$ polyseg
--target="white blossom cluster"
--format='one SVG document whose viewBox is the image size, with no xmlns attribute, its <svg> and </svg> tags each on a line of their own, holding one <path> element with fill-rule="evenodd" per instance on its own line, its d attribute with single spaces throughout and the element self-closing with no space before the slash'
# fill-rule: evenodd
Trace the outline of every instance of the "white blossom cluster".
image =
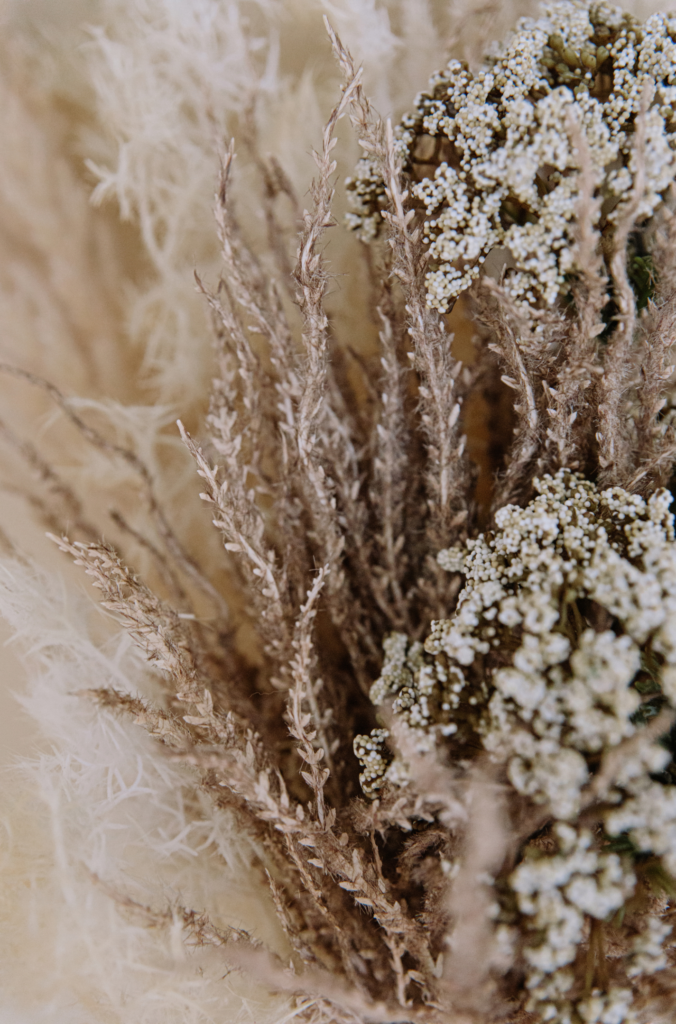
<svg viewBox="0 0 676 1024">
<path fill-rule="evenodd" d="M 559 821 L 552 831 L 558 842 L 558 852 L 553 855 L 526 859 L 514 870 L 509 880 L 529 938 L 523 952 L 527 965 L 528 1010 L 537 1012 L 542 1020 L 570 1024 L 573 1009 L 582 1021 L 592 1024 L 629 1024 L 637 1019 L 632 1009 L 633 993 L 630 987 L 610 985 L 606 992 L 594 991 L 585 998 L 576 998 L 574 973 L 571 967 L 585 938 L 588 918 L 598 922 L 610 921 L 636 890 L 636 878 L 629 864 L 613 852 L 606 853 L 595 850 L 591 832 Z M 671 933 L 671 925 L 650 914 L 642 923 L 642 928 L 634 937 L 626 961 L 626 977 L 632 979 L 652 974 L 668 966 L 664 943 Z"/>
<path fill-rule="evenodd" d="M 459 704 L 464 679 L 459 668 L 449 665 L 444 658 L 431 659 L 426 656 L 422 644 L 418 642 L 410 644 L 405 634 L 394 633 L 384 640 L 384 661 L 381 677 L 371 686 L 370 697 L 374 705 L 379 705 L 392 695 L 392 712 L 415 733 L 415 743 L 419 752 L 428 752 L 434 749 L 437 737 L 452 736 L 458 728 L 452 717 Z M 388 732 L 384 729 L 376 729 L 368 736 L 357 736 L 354 742 L 354 750 L 363 767 L 360 780 L 363 791 L 371 797 L 382 787 L 386 776 L 389 782 L 397 783 L 406 777 L 400 775 L 402 767 L 398 761 L 391 763 L 387 746 Z"/>
<path fill-rule="evenodd" d="M 668 491 L 656 491 L 648 500 L 617 487 L 602 490 L 568 469 L 535 481 L 537 496 L 524 508 L 509 505 L 497 513 L 495 532 L 439 554 L 439 562 L 447 571 L 464 573 L 465 582 L 452 617 L 434 622 L 423 645 L 396 633 L 386 640 L 383 672 L 370 691 L 374 705 L 385 705 L 408 736 L 407 748 L 427 752 L 441 745 L 455 762 L 470 760 L 481 746 L 504 770 L 517 793 L 539 805 L 552 821 L 560 852 L 523 862 L 509 879 L 521 916 L 535 938 L 526 950 L 532 999 L 546 1020 L 565 1022 L 572 1004 L 567 995 L 576 948 L 587 939 L 590 918 L 604 922 L 623 906 L 635 886 L 632 863 L 647 856 L 665 873 L 676 877 L 676 789 L 664 774 L 673 756 L 664 744 L 640 740 L 642 726 L 666 704 L 676 705 L 676 546 Z M 386 785 L 407 785 L 406 757 L 391 752 L 387 729 L 355 739 L 355 750 L 363 765 L 362 786 L 370 796 Z M 575 824 L 603 757 L 634 736 L 615 771 L 599 818 L 603 841 Z M 625 957 L 626 980 L 665 967 L 662 944 L 669 931 L 658 919 L 648 920 Z M 630 1020 L 623 986 L 573 1001 L 582 1020 L 607 1024 Z M 624 850 L 621 857 L 602 845 L 614 842 Z"/>
<path fill-rule="evenodd" d="M 461 61 L 453 60 L 430 80 L 429 91 L 417 97 L 415 112 L 405 117 L 398 129 L 397 145 L 414 182 L 410 192 L 423 210 L 423 227 L 432 267 L 427 275 L 428 305 L 444 312 L 478 275 L 487 253 L 498 247 L 510 253 L 505 284 L 517 303 L 552 305 L 569 287 L 566 280 L 576 272 L 574 226 L 580 191 L 580 159 L 573 126 L 585 136 L 598 202 L 593 223 L 608 234 L 624 209 L 641 164 L 645 178 L 637 219 L 649 218 L 660 205 L 676 173 L 676 17 L 656 13 L 643 24 L 606 2 L 545 1 L 541 19 L 521 19 L 511 38 L 492 51 L 475 74 Z M 347 221 L 367 241 L 377 233 L 385 200 L 384 186 L 374 164 L 365 157 L 347 186 L 352 210 Z M 638 155 L 633 144 L 641 102 L 647 103 L 644 151 Z"/>
<path fill-rule="evenodd" d="M 468 541 L 466 550 L 452 549 L 438 555 L 441 566 L 466 575 L 453 617 L 434 622 L 424 644 L 409 644 L 404 634 L 394 634 L 385 641 L 383 672 L 370 691 L 376 706 L 393 697 L 392 710 L 426 749 L 440 737 L 454 737 L 460 746 L 472 731 L 495 758 L 507 761 L 510 780 L 519 792 L 547 805 L 556 818 L 573 819 L 579 810 L 581 792 L 590 777 L 590 762 L 635 732 L 634 719 L 645 696 L 661 695 L 676 703 L 676 553 L 668 491 L 658 491 L 647 501 L 618 487 L 599 492 L 593 483 L 565 470 L 536 482 L 537 497 L 524 508 L 508 505 L 496 514 L 496 534 Z M 368 764 L 376 788 L 400 769 L 389 765 L 383 735 Z M 650 768 L 641 764 L 636 778 L 627 776 L 622 785 L 631 795 L 644 777 L 664 766 L 665 751 L 654 750 Z M 613 831 L 622 831 L 618 817 Z"/>
<path fill-rule="evenodd" d="M 527 983 L 530 998 L 526 1009 L 538 1012 L 542 1020 L 569 1021 L 572 1005 L 569 995 L 576 981 L 570 969 L 584 936 L 587 917 L 602 921 L 620 909 L 634 890 L 636 879 L 616 853 L 600 853 L 594 850 L 591 832 L 584 829 L 577 831 L 568 824 L 559 823 L 553 828 L 560 848 L 557 854 L 523 861 L 512 873 L 510 884 L 533 941 L 523 951 L 528 966 Z M 611 989 L 607 994 L 595 993 L 590 1000 L 575 1000 L 574 1006 L 584 1021 L 602 1021 L 606 1024 L 623 1024 L 634 1019 L 630 1011 L 632 990 Z M 646 949 L 651 949 L 660 940 L 656 931 L 649 928 L 641 938 Z M 663 938 L 669 932 L 658 923 L 662 929 L 659 933 Z"/>
</svg>

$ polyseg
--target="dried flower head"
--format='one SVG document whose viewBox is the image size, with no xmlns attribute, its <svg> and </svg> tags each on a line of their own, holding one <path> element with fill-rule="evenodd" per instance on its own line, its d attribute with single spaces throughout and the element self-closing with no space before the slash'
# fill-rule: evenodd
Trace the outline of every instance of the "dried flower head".
<svg viewBox="0 0 676 1024">
<path fill-rule="evenodd" d="M 655 13 L 643 24 L 607 2 L 580 3 L 560 0 L 543 4 L 543 17 L 522 19 L 509 39 L 493 48 L 476 73 L 456 59 L 430 79 L 429 90 L 418 96 L 414 112 L 403 119 L 397 131 L 397 148 L 412 180 L 411 192 L 421 213 L 431 266 L 425 278 L 429 305 L 444 312 L 480 273 L 484 260 L 493 249 L 506 250 L 508 294 L 524 306 L 551 306 L 570 289 L 570 279 L 581 270 L 575 254 L 575 218 L 580 196 L 581 155 L 572 127 L 578 125 L 589 151 L 598 203 L 592 222 L 608 242 L 640 176 L 645 176 L 635 217 L 645 225 L 664 202 L 674 177 L 676 110 L 676 17 Z M 386 202 L 385 186 L 376 163 L 367 155 L 349 183 L 352 208 L 347 221 L 366 239 L 374 237 L 382 222 L 381 210 Z M 645 111 L 645 163 L 638 164 L 633 146 L 637 116 Z M 650 266 L 641 247 L 634 254 L 633 275 L 649 287 Z"/>
<path fill-rule="evenodd" d="M 469 765 L 484 753 L 504 774 L 504 784 L 531 805 L 540 806 L 551 840 L 546 852 L 536 848 L 537 860 L 526 859 L 501 881 L 495 919 L 514 928 L 518 912 L 530 1003 L 547 1020 L 566 1021 L 574 1003 L 583 1020 L 587 1018 L 573 966 L 589 923 L 608 921 L 636 898 L 637 874 L 649 870 L 665 879 L 676 874 L 676 802 L 672 740 L 656 744 L 646 724 L 662 716 L 663 735 L 676 703 L 676 546 L 668 491 L 656 491 L 648 501 L 619 487 L 603 490 L 564 469 L 534 483 L 539 495 L 524 508 L 509 505 L 497 512 L 495 531 L 438 555 L 441 566 L 466 578 L 452 617 L 434 622 L 424 645 L 395 633 L 385 641 L 383 672 L 370 691 L 373 703 L 387 708 L 398 751 L 394 757 L 387 747 L 388 730 L 380 728 L 355 740 L 355 751 L 363 766 L 362 787 L 371 798 L 386 786 L 405 789 L 411 779 L 410 759 L 441 751 L 453 762 Z M 610 989 L 599 1005 L 629 1008 L 632 998 L 626 979 L 666 964 L 660 947 L 671 926 L 648 917 L 627 936 L 615 935 L 623 954 L 614 965 L 624 987 Z M 589 820 L 593 830 L 580 824 L 581 812 L 602 801 Z"/>
</svg>

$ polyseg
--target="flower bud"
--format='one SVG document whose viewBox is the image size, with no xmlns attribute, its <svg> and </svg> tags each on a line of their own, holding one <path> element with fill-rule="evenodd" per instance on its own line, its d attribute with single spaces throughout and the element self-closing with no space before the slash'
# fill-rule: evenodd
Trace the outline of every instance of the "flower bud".
<svg viewBox="0 0 676 1024">
<path fill-rule="evenodd" d="M 562 52 L 563 59 L 569 67 L 574 68 L 579 68 L 579 60 L 577 55 L 574 50 L 568 47 L 565 47 Z"/>
</svg>

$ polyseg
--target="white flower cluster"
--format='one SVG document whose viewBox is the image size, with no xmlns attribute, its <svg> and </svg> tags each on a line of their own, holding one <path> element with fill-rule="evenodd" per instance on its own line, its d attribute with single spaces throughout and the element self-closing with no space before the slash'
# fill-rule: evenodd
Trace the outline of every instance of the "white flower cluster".
<svg viewBox="0 0 676 1024">
<path fill-rule="evenodd" d="M 459 695 L 465 683 L 459 669 L 447 665 L 442 657 L 433 661 L 425 656 L 423 646 L 419 641 L 409 645 L 407 635 L 394 633 L 384 640 L 384 662 L 381 677 L 371 686 L 370 697 L 374 704 L 379 705 L 393 695 L 392 711 L 411 730 L 418 752 L 423 753 L 434 749 L 437 737 L 449 737 L 457 731 L 457 725 L 452 720 L 452 713 L 459 703 Z M 364 768 L 359 779 L 365 795 L 373 796 L 383 786 L 385 779 L 395 784 L 405 781 L 405 771 L 399 761 L 392 761 L 387 745 L 388 733 L 386 729 L 374 729 L 369 736 L 358 735 L 354 741 L 354 752 Z"/>
<path fill-rule="evenodd" d="M 629 977 L 637 977 L 652 974 L 667 967 L 667 958 L 663 946 L 665 940 L 670 936 L 672 929 L 670 925 L 656 917 L 650 916 L 645 924 L 643 929 L 636 937 L 633 943 L 633 953 L 628 970 Z"/>
<path fill-rule="evenodd" d="M 646 178 L 637 219 L 650 218 L 662 201 L 676 173 L 676 17 L 656 13 L 643 24 L 606 2 L 576 3 L 568 0 L 543 3 L 543 18 L 521 20 L 511 38 L 493 51 L 475 75 L 460 61 L 453 60 L 430 80 L 429 91 L 417 97 L 415 112 L 402 120 L 396 140 L 414 182 L 410 192 L 424 210 L 423 223 L 433 268 L 427 273 L 428 305 L 443 312 L 480 272 L 483 259 L 496 247 L 512 254 L 505 284 L 518 303 L 551 305 L 568 289 L 567 278 L 576 271 L 573 232 L 580 186 L 580 157 L 569 127 L 576 123 L 586 138 L 599 197 L 596 225 L 610 232 L 636 179 L 637 158 L 641 160 Z M 367 240 L 380 228 L 385 188 L 373 163 L 364 158 L 347 186 L 352 211 L 347 220 Z M 644 154 L 639 158 L 632 146 L 641 102 L 647 101 Z"/>
<path fill-rule="evenodd" d="M 397 633 L 386 639 L 383 672 L 370 691 L 375 706 L 388 703 L 393 717 L 408 734 L 407 748 L 426 752 L 442 745 L 456 762 L 470 761 L 481 746 L 505 771 L 515 790 L 553 818 L 560 853 L 522 862 L 509 879 L 522 919 L 537 938 L 526 950 L 533 1001 L 547 1020 L 565 1022 L 573 1002 L 579 1018 L 609 1024 L 632 1019 L 622 1015 L 628 997 L 623 987 L 568 1000 L 575 949 L 588 938 L 588 919 L 606 920 L 625 903 L 634 886 L 632 864 L 649 858 L 659 871 L 676 876 L 676 789 L 664 773 L 673 758 L 668 746 L 645 739 L 624 750 L 599 817 L 601 838 L 575 826 L 587 789 L 606 754 L 631 737 L 668 702 L 676 707 L 676 546 L 668 491 L 657 491 L 647 500 L 617 487 L 602 491 L 576 474 L 564 470 L 535 482 L 537 496 L 524 508 L 508 505 L 497 514 L 495 532 L 439 554 L 442 567 L 466 575 L 453 616 L 433 623 L 423 646 Z M 389 750 L 386 728 L 355 740 L 355 750 L 363 765 L 362 786 L 371 797 L 386 785 L 407 785 L 407 760 Z M 669 930 L 648 920 L 625 957 L 628 979 L 665 966 L 662 944 Z M 608 851 L 607 842 L 616 843 L 623 856 Z"/>
<path fill-rule="evenodd" d="M 607 993 L 596 990 L 588 997 L 577 1002 L 575 1007 L 577 1014 L 585 1024 L 633 1024 L 638 1018 L 632 1009 L 633 995 L 632 989 L 611 987 Z M 559 1017 L 561 1024 L 570 1024 L 571 1016 L 565 1009 Z"/>
<path fill-rule="evenodd" d="M 557 854 L 524 861 L 512 873 L 510 881 L 519 909 L 534 940 L 523 951 L 528 966 L 527 983 L 530 997 L 527 1009 L 537 1011 L 543 1020 L 565 1020 L 572 1006 L 568 996 L 576 981 L 570 969 L 584 936 L 587 916 L 601 922 L 620 909 L 634 890 L 636 878 L 615 853 L 599 853 L 592 848 L 592 834 L 584 829 L 578 832 L 568 824 L 558 823 L 553 830 L 560 846 Z M 607 995 L 595 998 L 594 1003 L 575 1002 L 583 1020 L 624 1023 L 632 1018 L 616 1014 L 620 1007 L 626 1012 L 631 1002 L 631 991 L 612 990 Z M 654 930 L 646 929 L 644 947 L 651 950 L 658 938 Z"/>
<path fill-rule="evenodd" d="M 493 757 L 507 761 L 510 780 L 519 792 L 547 805 L 554 817 L 570 820 L 578 813 L 581 793 L 597 755 L 633 735 L 643 696 L 676 699 L 676 551 L 667 491 L 656 492 L 648 501 L 615 487 L 599 493 L 594 484 L 565 470 L 536 482 L 538 496 L 525 508 L 509 505 L 496 514 L 496 534 L 468 542 L 464 560 L 457 548 L 439 555 L 443 567 L 465 572 L 466 582 L 452 618 L 435 622 L 423 646 L 397 633 L 385 641 L 383 672 L 370 691 L 376 706 L 393 697 L 393 713 L 410 728 L 420 747 L 429 748 L 430 738 L 454 737 L 460 746 L 474 732 Z M 380 740 L 379 771 L 368 783 L 373 792 L 401 768 L 388 766 L 384 735 Z M 649 775 L 644 765 L 637 778 L 627 778 L 625 788 L 630 795 Z M 665 751 L 653 751 L 652 773 L 664 767 Z M 660 827 L 654 816 L 643 827 L 650 831 Z M 645 814 L 649 806 L 649 787 L 646 791 Z M 612 830 L 622 831 L 618 817 Z M 664 834 L 665 849 L 672 838 Z"/>
</svg>

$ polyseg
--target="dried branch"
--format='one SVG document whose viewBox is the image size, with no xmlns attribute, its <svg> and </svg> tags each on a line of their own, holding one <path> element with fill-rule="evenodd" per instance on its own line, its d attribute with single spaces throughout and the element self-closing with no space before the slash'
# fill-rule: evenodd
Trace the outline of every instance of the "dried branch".
<svg viewBox="0 0 676 1024">
<path fill-rule="evenodd" d="M 408 457 L 410 439 L 405 404 L 404 371 L 398 359 L 394 340 L 392 319 L 379 307 L 382 327 L 380 332 L 382 377 L 381 382 L 381 415 L 375 431 L 373 459 L 373 475 L 370 496 L 377 518 L 375 540 L 380 552 L 380 566 L 373 566 L 371 577 L 379 605 L 387 614 L 390 629 L 401 629 L 412 633 L 411 600 L 413 595 L 404 593 L 404 581 L 407 575 L 409 558 L 405 549 L 407 540 L 405 516 L 407 492 L 412 486 L 413 467 Z"/>
<path fill-rule="evenodd" d="M 289 644 L 284 587 L 274 549 L 264 547 L 264 522 L 255 504 L 247 499 L 241 474 L 228 476 L 223 482 L 218 482 L 218 468 L 210 466 L 201 449 L 195 444 L 179 420 L 180 435 L 198 466 L 198 473 L 207 484 L 207 492 L 200 495 L 204 501 L 213 506 L 216 516 L 213 524 L 224 534 L 226 550 L 240 556 L 240 564 L 250 585 L 250 595 L 256 602 L 256 609 L 265 628 L 262 633 L 267 648 L 279 662 L 283 659 Z"/>
<path fill-rule="evenodd" d="M 48 534 L 62 551 L 71 555 L 76 565 L 80 565 L 93 580 L 93 584 L 103 595 L 102 607 L 112 612 L 147 658 L 164 676 L 170 695 L 177 701 L 191 705 L 197 710 L 197 717 L 183 716 L 183 720 L 202 727 L 213 742 L 229 741 L 233 730 L 214 709 L 208 681 L 201 676 L 186 623 L 180 619 L 178 613 L 162 602 L 125 566 L 112 548 L 102 542 L 89 544 L 74 542 Z"/>
<path fill-rule="evenodd" d="M 313 671 L 316 660 L 313 650 L 312 623 L 316 613 L 316 604 L 329 571 L 328 566 L 324 566 L 319 572 L 297 619 L 293 644 L 295 654 L 290 666 L 290 675 L 293 682 L 287 712 L 289 731 L 296 741 L 298 752 L 310 770 L 300 773 L 314 794 L 317 818 L 321 827 L 325 827 L 327 821 L 324 794 L 324 787 L 333 769 L 331 750 L 326 731 L 326 716 L 320 712 L 317 697 L 320 681 L 313 680 Z M 305 702 L 309 708 L 309 713 L 302 711 Z M 323 759 L 327 767 L 319 767 Z M 314 744 L 315 739 L 319 745 L 318 750 Z M 307 727 L 312 723 L 311 732 Z"/>
<path fill-rule="evenodd" d="M 391 125 L 384 126 L 372 109 L 358 83 L 352 101 L 352 120 L 362 149 L 375 160 L 385 184 L 390 208 L 382 213 L 388 225 L 393 257 L 392 273 L 399 279 L 403 291 L 407 318 L 407 331 L 413 345 L 412 361 L 420 379 L 419 389 L 420 419 L 425 437 L 428 463 L 426 474 L 428 511 L 426 527 L 428 550 L 437 550 L 452 543 L 458 529 L 467 520 L 467 465 L 464 457 L 465 441 L 460 432 L 460 414 L 463 398 L 460 373 L 462 365 L 451 356 L 451 338 L 447 333 L 440 315 L 427 307 L 424 286 L 427 261 L 419 228 L 411 226 L 415 210 L 406 208 L 408 193 L 403 188 L 401 178 L 401 159 L 395 148 Z M 440 614 L 447 597 L 444 578 L 438 576 L 435 563 L 429 562 L 426 573 L 434 582 L 427 588 L 436 614 Z M 351 57 L 325 18 L 336 57 L 348 82 L 355 81 L 357 74 Z"/>
</svg>

